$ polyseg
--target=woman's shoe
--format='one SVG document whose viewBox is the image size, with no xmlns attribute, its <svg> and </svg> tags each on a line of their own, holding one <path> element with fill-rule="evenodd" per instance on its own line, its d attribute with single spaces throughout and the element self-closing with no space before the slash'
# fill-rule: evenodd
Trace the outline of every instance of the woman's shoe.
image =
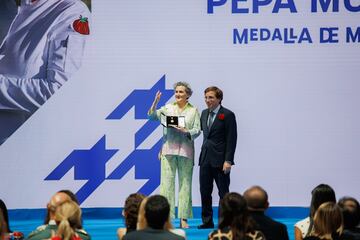
<svg viewBox="0 0 360 240">
<path fill-rule="evenodd" d="M 188 219 L 181 219 L 180 222 L 180 228 L 188 229 L 189 227 L 187 220 Z"/>
</svg>

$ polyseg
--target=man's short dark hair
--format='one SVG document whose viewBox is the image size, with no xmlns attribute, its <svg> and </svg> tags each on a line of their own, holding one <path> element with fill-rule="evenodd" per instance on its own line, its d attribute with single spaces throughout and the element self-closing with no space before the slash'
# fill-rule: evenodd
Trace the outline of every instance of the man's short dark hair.
<svg viewBox="0 0 360 240">
<path fill-rule="evenodd" d="M 145 217 L 147 221 L 149 227 L 156 229 L 163 229 L 166 222 L 169 218 L 170 208 L 169 204 L 166 198 L 160 195 L 156 195 L 149 197 L 145 205 Z"/>
<path fill-rule="evenodd" d="M 223 99 L 223 94 L 222 90 L 215 86 L 211 86 L 209 87 L 204 90 L 204 94 L 206 94 L 208 92 L 212 91 L 214 92 L 217 99 L 220 99 L 220 105 Z"/>
<path fill-rule="evenodd" d="M 268 197 L 267 193 L 262 187 L 258 186 L 253 186 L 245 191 L 244 193 L 244 197 L 246 200 L 249 208 L 255 210 L 265 209 L 264 210 L 268 207 Z"/>
<path fill-rule="evenodd" d="M 346 196 L 339 200 L 338 204 L 342 210 L 344 221 L 344 229 L 352 229 L 358 226 L 360 222 L 360 205 L 358 201 L 355 198 Z M 351 206 L 347 203 L 352 202 Z"/>
<path fill-rule="evenodd" d="M 73 201 L 79 205 L 80 205 L 79 201 L 78 201 L 77 197 L 72 191 L 67 189 L 64 189 L 57 192 L 62 193 L 64 193 L 68 195 L 71 199 Z"/>
</svg>

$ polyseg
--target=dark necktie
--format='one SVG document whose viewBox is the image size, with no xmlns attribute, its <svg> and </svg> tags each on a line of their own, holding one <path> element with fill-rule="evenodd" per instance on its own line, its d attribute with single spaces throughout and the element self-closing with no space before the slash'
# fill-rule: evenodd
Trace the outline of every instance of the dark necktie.
<svg viewBox="0 0 360 240">
<path fill-rule="evenodd" d="M 215 113 L 212 111 L 210 111 L 209 115 L 208 128 L 210 129 L 213 123 Z"/>
</svg>

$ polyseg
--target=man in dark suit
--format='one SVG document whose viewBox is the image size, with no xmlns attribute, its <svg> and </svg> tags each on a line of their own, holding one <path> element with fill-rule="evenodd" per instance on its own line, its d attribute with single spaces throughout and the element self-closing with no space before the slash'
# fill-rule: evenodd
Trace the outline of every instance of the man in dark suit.
<svg viewBox="0 0 360 240">
<path fill-rule="evenodd" d="M 265 236 L 267 240 L 289 240 L 287 229 L 285 225 L 281 223 L 276 221 L 265 215 L 265 210 L 269 207 L 268 196 L 265 190 L 259 186 L 253 186 L 245 191 L 243 195 L 247 202 L 251 217 L 253 218 L 256 224 L 256 229 L 262 232 Z"/>
<path fill-rule="evenodd" d="M 201 116 L 201 126 L 203 133 L 203 142 L 199 159 L 200 173 L 200 186 L 202 209 L 202 224 L 198 227 L 199 229 L 212 228 L 214 227 L 213 219 L 212 200 L 213 182 L 215 181 L 220 199 L 224 197 L 225 194 L 229 192 L 231 166 L 234 165 L 234 156 L 237 138 L 237 128 L 235 114 L 221 105 L 221 102 L 223 98 L 223 92 L 218 88 L 213 86 L 205 89 L 205 101 L 208 109 L 203 110 Z"/>
<path fill-rule="evenodd" d="M 175 234 L 165 229 L 165 225 L 169 218 L 170 210 L 170 206 L 166 198 L 160 195 L 156 195 L 149 197 L 145 205 L 145 217 L 148 227 L 144 229 L 130 232 L 125 235 L 123 239 L 126 240 L 185 240 L 185 238 L 181 236 Z"/>
</svg>

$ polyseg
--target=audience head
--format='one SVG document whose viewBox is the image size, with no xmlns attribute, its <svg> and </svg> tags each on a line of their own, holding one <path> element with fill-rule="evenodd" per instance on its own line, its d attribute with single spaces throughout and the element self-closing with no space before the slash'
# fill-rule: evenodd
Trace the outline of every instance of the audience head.
<svg viewBox="0 0 360 240">
<path fill-rule="evenodd" d="M 261 187 L 259 186 L 255 186 L 251 187 L 244 192 L 244 198 L 246 199 L 249 211 L 250 210 L 259 211 L 263 211 L 267 209 L 269 205 L 267 192 Z"/>
<path fill-rule="evenodd" d="M 54 220 L 55 218 L 55 213 L 58 206 L 64 202 L 68 200 L 71 200 L 70 196 L 63 192 L 57 192 L 51 197 L 50 201 L 47 205 L 47 215 L 45 219 L 45 224 L 48 224 L 50 220 Z"/>
<path fill-rule="evenodd" d="M 78 200 L 76 195 L 70 190 L 66 189 L 64 189 L 57 192 L 60 193 L 64 193 L 69 196 L 71 200 L 80 206 L 80 204 Z M 80 224 L 76 226 L 77 229 L 81 229 L 83 228 L 82 225 L 82 220 L 81 218 Z"/>
<path fill-rule="evenodd" d="M 3 239 L 5 234 L 7 233 L 6 229 L 6 225 L 4 217 L 2 212 L 0 209 L 0 239 Z"/>
<path fill-rule="evenodd" d="M 339 206 L 342 210 L 344 221 L 344 228 L 347 229 L 352 229 L 358 226 L 360 222 L 360 207 L 359 203 L 355 198 L 349 197 L 344 197 L 339 200 L 338 204 Z"/>
<path fill-rule="evenodd" d="M 57 235 L 61 237 L 62 237 L 63 240 L 68 240 L 75 235 L 75 230 L 78 225 L 81 224 L 81 210 L 78 204 L 75 202 L 69 199 L 59 204 L 56 209 L 55 216 L 55 220 L 58 226 Z"/>
<path fill-rule="evenodd" d="M 233 239 L 243 239 L 247 233 L 253 231 L 253 224 L 250 219 L 248 210 L 247 203 L 244 197 L 237 193 L 231 192 L 232 193 L 227 193 L 224 197 L 220 202 L 220 206 L 221 210 L 220 213 L 221 221 L 219 224 L 219 230 L 227 227 L 231 227 L 232 232 L 233 236 Z"/>
<path fill-rule="evenodd" d="M 0 212 L 1 210 L 0 215 L 1 213 L 2 217 L 1 227 L 4 228 L 5 232 L 5 233 L 9 233 L 12 232 L 10 229 L 9 221 L 8 212 L 7 208 L 4 202 L 0 199 Z"/>
<path fill-rule="evenodd" d="M 127 229 L 136 229 L 138 218 L 139 211 L 140 205 L 143 200 L 146 197 L 142 194 L 138 193 L 132 193 L 134 194 L 130 194 L 125 201 L 125 205 L 124 207 L 123 214 L 125 218 L 125 224 Z"/>
<path fill-rule="evenodd" d="M 312 234 L 313 235 L 317 236 L 322 239 L 332 239 L 332 235 L 335 234 L 340 234 L 342 233 L 343 225 L 343 219 L 340 207 L 335 203 L 333 202 L 326 202 L 322 204 L 321 204 L 317 210 L 314 216 L 314 226 Z"/>
<path fill-rule="evenodd" d="M 53 195 L 50 201 L 47 206 L 47 214 L 44 221 L 45 224 L 48 224 L 50 220 L 53 220 L 54 216 L 54 211 L 56 208 L 56 206 L 69 199 L 80 205 L 78 200 L 76 196 L 71 190 L 64 189 L 57 192 L 57 193 Z M 82 224 L 81 224 L 76 228 L 81 229 L 82 228 Z"/>
<path fill-rule="evenodd" d="M 138 220 L 136 229 L 139 230 L 141 230 L 149 226 L 148 225 L 145 215 L 145 206 L 148 200 L 148 199 L 146 196 L 142 201 L 139 208 Z M 164 229 L 167 230 L 173 229 L 173 225 L 171 224 L 170 215 L 165 224 Z"/>
<path fill-rule="evenodd" d="M 169 220 L 170 206 L 166 198 L 160 195 L 155 195 L 150 197 L 149 197 L 145 203 L 144 208 L 144 213 L 146 221 L 148 226 L 154 229 L 164 229 L 166 228 L 166 224 Z"/>
<path fill-rule="evenodd" d="M 70 197 L 70 199 L 79 205 L 80 205 L 79 201 L 78 201 L 77 197 L 72 191 L 67 189 L 63 189 L 63 190 L 58 191 L 58 193 L 64 193 Z"/>
<path fill-rule="evenodd" d="M 336 203 L 336 198 L 334 190 L 328 185 L 326 184 L 320 184 L 313 189 L 311 193 L 312 195 L 311 203 L 310 208 L 310 217 L 312 218 L 314 215 L 319 206 L 323 203 L 327 202 L 331 202 Z"/>
</svg>

